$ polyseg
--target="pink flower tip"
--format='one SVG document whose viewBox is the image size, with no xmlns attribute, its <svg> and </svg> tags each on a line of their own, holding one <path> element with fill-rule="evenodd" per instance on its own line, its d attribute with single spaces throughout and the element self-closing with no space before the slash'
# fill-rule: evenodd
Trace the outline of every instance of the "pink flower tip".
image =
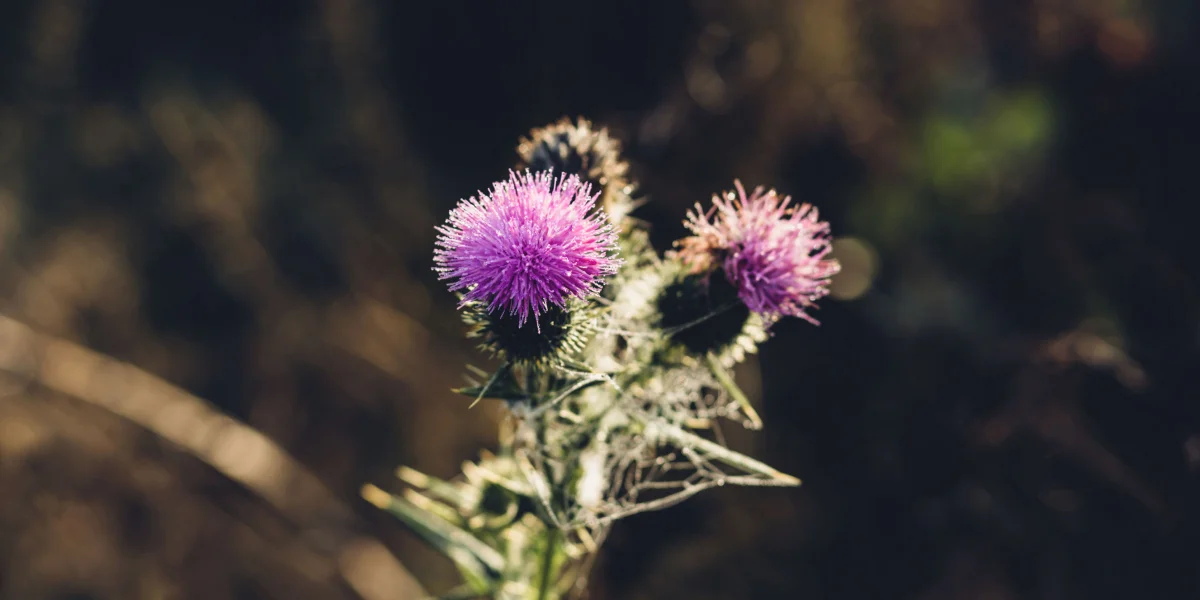
<svg viewBox="0 0 1200 600">
<path fill-rule="evenodd" d="M 438 228 L 435 253 L 435 267 L 440 279 L 450 279 L 450 291 L 464 290 L 463 304 L 476 301 L 486 304 L 488 312 L 499 310 L 517 317 L 521 328 L 531 316 L 541 331 L 536 319 L 552 305 L 563 307 L 570 297 L 584 298 L 599 293 L 605 276 L 615 273 L 621 261 L 615 257 L 617 237 L 604 213 L 594 206 L 599 195 L 575 175 L 553 177 L 552 171 L 516 173 L 511 171 L 508 180 L 495 183 L 491 191 L 463 200 L 450 214 L 446 223 Z"/>
<path fill-rule="evenodd" d="M 790 198 L 759 187 L 748 197 L 740 181 L 735 181 L 736 191 L 713 197 L 712 208 L 704 213 L 698 203 L 684 223 L 694 235 L 680 241 L 679 257 L 695 271 L 703 271 L 720 265 L 728 279 L 737 289 L 739 298 L 751 310 L 761 315 L 769 324 L 785 316 L 795 316 L 819 324 L 807 311 L 816 306 L 816 301 L 827 295 L 830 278 L 841 270 L 839 263 L 827 257 L 831 249 L 829 223 L 819 220 L 817 209 L 809 204 L 793 205 Z"/>
</svg>

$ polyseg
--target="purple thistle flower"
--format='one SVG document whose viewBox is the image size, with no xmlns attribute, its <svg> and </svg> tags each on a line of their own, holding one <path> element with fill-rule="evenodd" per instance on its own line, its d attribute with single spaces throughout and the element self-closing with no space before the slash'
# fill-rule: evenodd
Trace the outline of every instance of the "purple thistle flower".
<svg viewBox="0 0 1200 600">
<path fill-rule="evenodd" d="M 740 181 L 735 181 L 737 196 L 730 192 L 723 199 L 714 195 L 712 208 L 705 214 L 697 203 L 695 211 L 689 213 L 685 224 L 695 235 L 680 241 L 680 258 L 696 271 L 704 271 L 718 261 L 730 282 L 737 288 L 739 297 L 749 309 L 761 315 L 770 323 L 784 316 L 796 316 L 818 325 L 818 322 L 805 311 L 828 292 L 829 278 L 840 270 L 839 262 L 826 258 L 830 250 L 829 223 L 818 220 L 818 210 L 809 204 L 793 205 L 790 197 L 780 197 L 774 190 L 766 191 L 760 187 L 748 198 Z"/>
<path fill-rule="evenodd" d="M 616 235 L 603 212 L 593 208 L 599 194 L 592 194 L 591 186 L 573 175 L 553 177 L 551 170 L 535 174 L 510 172 L 509 180 L 495 183 L 490 194 L 481 193 L 461 202 L 450 214 L 446 224 L 437 228 L 435 267 L 440 279 L 455 279 L 449 286 L 450 291 L 466 290 L 460 307 L 475 300 L 486 304 L 488 312 L 497 310 L 517 316 L 521 328 L 531 315 L 539 329 L 538 316 L 552 305 L 563 306 L 570 297 L 583 298 L 598 293 L 603 286 L 602 277 L 615 273 L 621 261 L 612 256 L 617 247 Z"/>
</svg>

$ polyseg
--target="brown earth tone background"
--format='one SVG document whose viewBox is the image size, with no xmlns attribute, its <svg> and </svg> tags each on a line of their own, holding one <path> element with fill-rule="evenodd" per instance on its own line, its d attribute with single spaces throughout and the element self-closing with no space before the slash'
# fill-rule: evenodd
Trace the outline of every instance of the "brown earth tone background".
<svg viewBox="0 0 1200 600">
<path fill-rule="evenodd" d="M 406 599 L 456 583 L 452 565 L 356 497 L 364 481 L 389 486 L 400 463 L 446 478 L 495 439 L 499 407 L 453 395 L 468 362 L 485 361 L 463 338 L 452 297 L 430 272 L 434 227 L 458 200 L 504 177 L 520 135 L 565 115 L 590 117 L 624 141 L 660 248 L 679 237 L 684 210 L 742 178 L 816 203 L 833 226 L 844 270 L 818 314 L 822 327 L 787 321 L 738 375 L 768 424 L 762 433 L 733 435 L 731 444 L 806 480 L 795 490 L 719 490 L 618 524 L 602 551 L 590 584 L 591 599 L 1200 599 L 1200 253 L 1196 249 L 1200 10 L 1189 0 L 894 0 L 510 2 L 7 0 L 0 2 L 0 600 L 263 599 Z"/>
</svg>

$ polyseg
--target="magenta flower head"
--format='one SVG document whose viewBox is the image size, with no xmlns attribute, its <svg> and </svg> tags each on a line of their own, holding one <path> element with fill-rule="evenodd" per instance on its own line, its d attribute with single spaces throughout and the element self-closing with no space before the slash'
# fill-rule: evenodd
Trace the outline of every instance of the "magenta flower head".
<svg viewBox="0 0 1200 600">
<path fill-rule="evenodd" d="M 563 308 L 571 297 L 584 298 L 599 293 L 604 276 L 615 273 L 621 261 L 615 257 L 617 237 L 604 213 L 594 206 L 599 194 L 593 194 L 590 185 L 573 175 L 553 177 L 551 170 L 533 174 L 527 171 L 523 173 L 510 172 L 509 180 L 496 183 L 490 192 L 462 201 L 450 214 L 446 224 L 437 228 L 435 267 L 440 279 L 452 279 L 449 290 L 465 290 L 462 306 L 476 301 L 485 304 L 488 311 L 517 316 L 519 328 L 532 316 L 540 332 L 538 317 L 553 305 Z"/>
<path fill-rule="evenodd" d="M 728 192 L 724 198 L 714 196 L 712 209 L 703 213 L 698 205 L 684 223 L 695 235 L 680 241 L 680 258 L 697 272 L 720 266 L 745 305 L 770 323 L 784 316 L 795 316 L 818 324 L 806 311 L 828 292 L 829 279 L 841 269 L 836 260 L 826 258 L 831 249 L 829 223 L 818 220 L 818 210 L 809 204 L 793 205 L 790 197 L 780 197 L 774 190 L 766 191 L 759 186 L 749 198 L 739 180 L 734 182 L 738 193 Z"/>
</svg>

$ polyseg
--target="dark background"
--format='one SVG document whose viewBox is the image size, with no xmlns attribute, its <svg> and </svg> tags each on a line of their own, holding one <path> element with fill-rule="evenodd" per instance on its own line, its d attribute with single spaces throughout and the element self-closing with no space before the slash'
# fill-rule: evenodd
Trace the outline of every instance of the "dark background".
<svg viewBox="0 0 1200 600">
<path fill-rule="evenodd" d="M 356 497 L 364 481 L 395 488 L 390 470 L 402 463 L 445 478 L 494 441 L 499 409 L 450 394 L 468 363 L 483 360 L 462 337 L 452 297 L 430 272 L 434 230 L 454 203 L 506 176 L 518 137 L 561 116 L 586 115 L 624 141 L 659 247 L 681 235 L 683 211 L 740 178 L 817 204 L 834 229 L 844 270 L 818 314 L 820 328 L 792 319 L 737 373 L 768 424 L 762 433 L 734 435 L 731 444 L 805 480 L 798 490 L 719 490 L 618 524 L 600 555 L 590 586 L 592 598 L 1200 599 L 1200 253 L 1196 249 L 1196 118 L 1200 100 L 1199 8 L 1190 0 L 905 0 L 512 2 L 4 0 L 0 4 L 0 428 L 0 596 L 3 600 L 180 598 L 405 598 L 416 592 L 377 580 L 382 593 L 342 581 L 355 565 L 381 573 L 390 551 L 430 590 L 445 590 L 457 581 L 451 565 Z M 224 433 L 193 436 L 162 417 L 184 389 L 250 427 L 218 419 Z M 253 461 L 257 429 L 299 462 Z M 133 377 L 116 365 L 131 365 L 162 379 Z M 145 410 L 120 409 L 133 396 Z"/>
</svg>

